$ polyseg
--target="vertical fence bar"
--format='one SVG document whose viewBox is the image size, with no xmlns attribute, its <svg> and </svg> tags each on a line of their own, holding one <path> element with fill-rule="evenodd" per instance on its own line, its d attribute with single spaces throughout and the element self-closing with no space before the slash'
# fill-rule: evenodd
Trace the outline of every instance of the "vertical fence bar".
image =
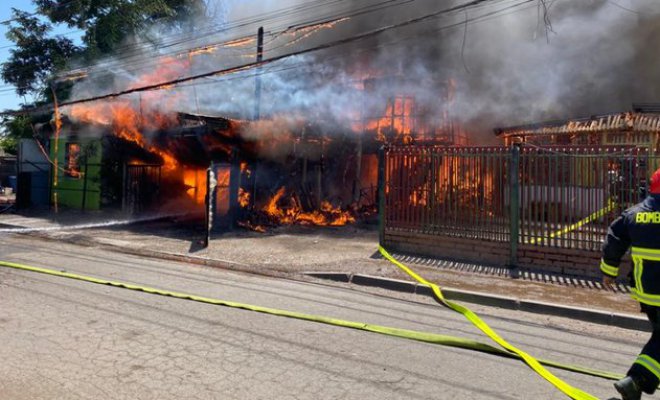
<svg viewBox="0 0 660 400">
<path fill-rule="evenodd" d="M 378 151 L 378 172 L 377 179 L 378 201 L 378 210 L 379 232 L 379 244 L 384 247 L 385 218 L 386 199 L 385 198 L 385 168 L 386 160 L 384 147 L 381 146 Z"/>
<path fill-rule="evenodd" d="M 517 258 L 519 234 L 519 205 L 520 201 L 519 196 L 519 174 L 520 152 L 520 147 L 518 144 L 514 144 L 511 149 L 511 157 L 509 170 L 510 196 L 510 233 L 511 237 L 510 244 L 510 258 L 509 263 L 511 267 L 515 268 L 518 262 Z"/>
<path fill-rule="evenodd" d="M 81 205 L 81 209 L 84 213 L 86 206 L 87 191 L 88 179 L 87 177 L 88 173 L 88 163 L 87 156 L 85 156 L 85 163 L 83 173 L 83 187 Z"/>
<path fill-rule="evenodd" d="M 530 208 L 528 203 L 529 197 L 528 195 L 529 185 L 528 163 L 530 158 L 530 151 L 526 148 L 519 148 L 517 156 L 519 160 L 519 171 L 516 171 L 516 177 L 520 177 L 519 185 L 521 188 L 519 196 L 517 196 L 520 206 L 518 209 L 522 211 L 522 218 L 519 230 L 523 243 L 529 243 L 530 237 L 529 233 L 531 228 L 531 221 Z M 518 218 L 520 218 L 520 214 L 517 214 Z M 514 214 L 512 214 L 512 219 L 514 218 Z"/>
<path fill-rule="evenodd" d="M 404 178 L 408 171 L 408 162 L 409 156 L 407 151 L 404 151 L 401 156 L 400 163 L 398 163 L 398 177 L 397 182 L 399 198 L 396 206 L 399 213 L 399 220 L 403 221 L 405 225 L 405 228 L 410 229 L 411 227 L 410 221 L 408 217 L 410 208 L 405 198 L 405 194 L 409 192 L 409 180 Z"/>
</svg>

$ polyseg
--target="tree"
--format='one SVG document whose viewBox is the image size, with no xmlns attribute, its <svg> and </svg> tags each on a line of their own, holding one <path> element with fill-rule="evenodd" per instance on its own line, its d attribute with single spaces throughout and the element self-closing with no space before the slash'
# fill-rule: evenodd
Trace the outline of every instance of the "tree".
<svg viewBox="0 0 660 400">
<path fill-rule="evenodd" d="M 37 7 L 39 13 L 47 17 L 52 23 L 65 24 L 69 27 L 84 30 L 82 38 L 85 61 L 92 61 L 101 56 L 111 54 L 130 37 L 142 31 L 158 22 L 161 29 L 173 32 L 185 30 L 196 20 L 205 17 L 206 6 L 203 0 L 74 0 L 70 1 L 56 0 L 33 0 Z"/>
<path fill-rule="evenodd" d="M 16 46 L 10 50 L 10 58 L 2 66 L 0 73 L 4 81 L 15 86 L 17 93 L 22 96 L 26 94 L 40 92 L 45 87 L 53 72 L 64 68 L 68 60 L 80 51 L 71 40 L 62 36 L 48 37 L 48 33 L 52 30 L 52 26 L 23 11 L 13 9 L 13 19 L 7 23 L 9 29 L 6 35 L 8 39 L 14 42 Z"/>
<path fill-rule="evenodd" d="M 0 133 L 0 147 L 6 152 L 10 154 L 17 154 L 18 139 L 22 138 L 29 138 L 33 137 L 32 122 L 31 117 L 22 114 L 21 116 L 5 117 L 2 123 L 3 129 Z"/>
<path fill-rule="evenodd" d="M 53 88 L 60 102 L 67 99 L 71 83 L 55 83 L 54 77 L 70 65 L 74 59 L 89 64 L 100 58 L 114 53 L 131 37 L 145 31 L 157 21 L 161 30 L 171 34 L 190 31 L 191 27 L 205 17 L 206 6 L 203 0 L 33 0 L 38 12 L 31 14 L 14 8 L 12 17 L 6 24 L 9 28 L 6 36 L 16 46 L 10 50 L 10 58 L 0 67 L 0 76 L 6 83 L 14 85 L 19 96 L 31 94 L 36 96 L 35 104 L 53 102 Z M 4 118 L 0 123 L 4 130 L 0 145 L 14 151 L 18 137 L 32 137 L 31 123 L 35 123 L 34 118 L 18 116 Z M 84 31 L 81 40 L 81 45 L 77 45 L 70 39 L 60 35 L 51 36 L 54 24 L 62 24 Z M 22 108 L 29 111 L 31 104 L 24 104 Z"/>
<path fill-rule="evenodd" d="M 13 18 L 6 23 L 9 27 L 7 34 L 8 39 L 15 43 L 15 48 L 10 51 L 10 58 L 2 65 L 1 76 L 4 81 L 15 86 L 19 95 L 42 93 L 55 73 L 64 69 L 69 61 L 78 56 L 84 63 L 91 63 L 100 57 L 112 54 L 129 38 L 145 30 L 157 21 L 162 29 L 171 33 L 186 31 L 205 16 L 206 7 L 203 0 L 33 0 L 37 8 L 37 16 L 13 8 Z M 61 36 L 50 37 L 54 24 L 62 24 L 85 31 L 81 37 L 82 45 L 77 47 L 69 38 Z"/>
</svg>

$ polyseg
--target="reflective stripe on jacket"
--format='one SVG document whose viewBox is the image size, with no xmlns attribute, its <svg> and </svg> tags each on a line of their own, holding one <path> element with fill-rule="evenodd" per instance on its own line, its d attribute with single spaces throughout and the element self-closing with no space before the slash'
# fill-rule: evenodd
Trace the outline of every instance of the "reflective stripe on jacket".
<svg viewBox="0 0 660 400">
<path fill-rule="evenodd" d="M 601 271 L 605 274 L 614 277 L 618 275 L 621 259 L 630 247 L 633 265 L 631 287 L 632 297 L 642 303 L 655 306 L 660 306 L 660 195 L 651 195 L 642 202 L 628 209 L 610 225 L 607 236 L 603 245 L 603 255 L 600 266 Z"/>
</svg>

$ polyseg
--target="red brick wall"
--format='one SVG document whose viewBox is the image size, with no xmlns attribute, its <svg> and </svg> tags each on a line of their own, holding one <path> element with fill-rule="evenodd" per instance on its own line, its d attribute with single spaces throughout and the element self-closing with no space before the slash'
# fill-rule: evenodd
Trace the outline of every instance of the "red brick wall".
<svg viewBox="0 0 660 400">
<path fill-rule="evenodd" d="M 467 261 L 492 265 L 508 265 L 510 250 L 508 244 L 504 243 L 475 240 L 445 236 L 390 230 L 385 230 L 384 247 L 388 250 L 444 259 Z"/>
<path fill-rule="evenodd" d="M 469 262 L 498 266 L 508 266 L 510 262 L 510 244 L 506 242 L 500 242 L 452 237 L 440 235 L 433 235 L 395 230 L 386 230 L 384 237 L 384 247 L 388 250 L 436 258 Z M 564 249 L 524 244 L 519 244 L 518 249 L 518 266 L 522 268 L 529 268 L 567 275 L 577 275 L 597 277 L 601 276 L 599 265 L 601 256 L 599 252 L 575 249 Z M 621 277 L 626 274 L 630 267 L 629 259 L 626 259 L 622 265 Z"/>
</svg>

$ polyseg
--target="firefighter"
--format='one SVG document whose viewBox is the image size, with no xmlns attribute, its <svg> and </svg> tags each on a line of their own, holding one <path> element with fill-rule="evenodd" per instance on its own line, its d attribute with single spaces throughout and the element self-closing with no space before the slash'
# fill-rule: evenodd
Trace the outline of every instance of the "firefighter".
<svg viewBox="0 0 660 400">
<path fill-rule="evenodd" d="M 632 400 L 641 399 L 642 393 L 653 394 L 660 381 L 660 168 L 651 177 L 647 198 L 644 201 L 628 209 L 610 225 L 602 250 L 602 258 L 600 266 L 604 286 L 614 290 L 614 283 L 619 271 L 620 260 L 630 247 L 634 266 L 630 276 L 632 297 L 640 303 L 642 312 L 646 313 L 653 329 L 652 336 L 630 368 L 626 377 L 614 383 L 615 388 L 622 396 L 624 400 Z"/>
</svg>

